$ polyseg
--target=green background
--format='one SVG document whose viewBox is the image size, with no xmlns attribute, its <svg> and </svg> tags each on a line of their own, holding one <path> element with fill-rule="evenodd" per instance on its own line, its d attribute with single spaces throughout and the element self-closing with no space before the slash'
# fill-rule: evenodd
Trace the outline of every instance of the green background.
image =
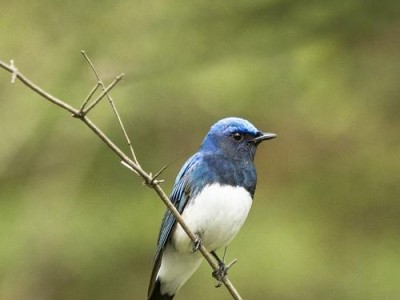
<svg viewBox="0 0 400 300">
<path fill-rule="evenodd" d="M 123 71 L 127 75 L 112 92 L 143 167 L 154 173 L 166 164 L 164 189 L 169 194 L 176 175 L 186 158 L 196 151 L 204 135 L 215 121 L 226 116 L 240 116 L 248 119 L 262 130 L 277 133 L 279 138 L 261 145 L 256 158 L 259 180 L 251 213 L 245 225 L 228 250 L 227 260 L 238 258 L 238 262 L 230 272 L 230 277 L 244 299 L 400 299 L 400 83 L 400 3 L 396 1 L 284 1 L 2 1 L 0 13 L 0 60 L 14 59 L 20 70 L 45 90 L 78 107 L 96 81 L 79 51 L 85 49 L 106 83 Z M 0 300 L 51 299 L 145 299 L 159 226 L 165 207 L 152 191 L 143 186 L 141 181 L 119 163 L 118 158 L 82 124 L 18 83 L 10 85 L 10 73 L 0 70 Z M 180 291 L 176 299 L 230 299 L 225 288 L 215 289 L 210 269 L 205 263 Z M 123 149 L 127 149 L 109 105 L 104 100 L 90 116 Z"/>
</svg>

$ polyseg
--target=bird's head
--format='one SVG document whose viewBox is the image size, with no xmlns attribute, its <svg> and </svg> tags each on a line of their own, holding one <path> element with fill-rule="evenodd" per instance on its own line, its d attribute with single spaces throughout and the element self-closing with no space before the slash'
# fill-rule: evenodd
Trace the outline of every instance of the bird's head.
<svg viewBox="0 0 400 300">
<path fill-rule="evenodd" d="M 245 119 L 230 117 L 231 118 L 226 118 L 219 121 L 213 125 L 203 141 L 200 150 L 205 151 L 209 151 L 227 156 L 233 159 L 254 158 L 255 152 L 258 145 L 263 141 L 274 138 L 277 136 L 271 133 L 264 133 L 259 130 L 253 125 Z"/>
</svg>

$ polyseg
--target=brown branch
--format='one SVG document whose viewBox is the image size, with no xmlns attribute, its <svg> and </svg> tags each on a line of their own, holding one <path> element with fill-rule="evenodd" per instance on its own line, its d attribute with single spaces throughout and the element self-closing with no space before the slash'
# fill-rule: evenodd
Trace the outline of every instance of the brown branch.
<svg viewBox="0 0 400 300">
<path fill-rule="evenodd" d="M 98 82 L 103 88 L 103 92 L 91 103 L 85 108 L 80 112 L 85 115 L 99 103 L 104 97 L 105 96 L 109 97 L 108 92 L 123 78 L 124 74 L 123 73 L 115 77 L 115 79 L 109 86 L 105 87 L 103 83 Z M 85 106 L 86 98 L 84 102 L 82 105 L 84 108 L 86 105 Z"/>
<path fill-rule="evenodd" d="M 111 96 L 107 93 L 107 97 L 112 108 L 117 119 L 123 134 L 130 149 L 132 157 L 135 163 L 140 167 L 140 165 L 137 159 L 134 149 L 123 123 L 117 110 L 113 100 Z M 106 91 L 105 85 L 104 84 L 90 59 L 86 53 L 86 52 L 82 50 L 81 52 L 85 59 L 87 61 L 91 68 L 98 81 L 104 92 Z"/>
<path fill-rule="evenodd" d="M 46 99 L 56 105 L 68 111 L 73 114 L 77 114 L 79 111 L 74 108 L 61 100 L 51 95 L 22 75 L 14 65 L 14 61 L 12 59 L 10 65 L 8 65 L 0 60 L 0 67 L 4 69 L 12 74 L 12 78 L 11 82 L 14 83 L 16 78 L 20 80 L 22 82 L 27 86 Z"/>
<path fill-rule="evenodd" d="M 177 209 L 171 202 L 163 190 L 160 185 L 161 180 L 156 179 L 163 170 L 163 169 L 154 176 L 150 173 L 143 170 L 137 161 L 131 144 L 125 130 L 123 129 L 126 138 L 133 154 L 133 160 L 130 158 L 113 143 L 86 115 L 97 103 L 98 98 L 94 101 L 96 103 L 85 109 L 87 103 L 94 93 L 97 87 L 93 88 L 89 95 L 85 100 L 80 109 L 75 108 L 58 98 L 53 96 L 35 84 L 21 73 L 15 66 L 12 59 L 8 65 L 0 60 L 0 67 L 12 74 L 12 84 L 18 79 L 29 88 L 47 100 L 67 111 L 80 120 L 97 136 L 120 158 L 124 165 L 128 166 L 139 176 L 144 180 L 145 184 L 155 191 L 159 197 L 164 203 L 174 216 L 183 229 L 193 242 L 197 242 L 197 238 L 184 221 Z M 199 250 L 207 261 L 214 271 L 218 270 L 219 266 L 210 253 L 203 245 L 200 245 Z M 226 275 L 220 279 L 231 294 L 233 299 L 240 300 L 242 299 L 238 292 Z M 106 88 L 95 70 L 93 65 L 87 57 L 87 59 L 95 73 L 98 80 L 98 85 L 101 85 L 103 89 L 103 94 L 108 96 L 111 104 L 113 99 L 107 93 L 115 86 L 118 76 L 114 82 Z M 116 114 L 121 125 L 122 123 L 120 116 L 113 105 L 113 109 Z"/>
<path fill-rule="evenodd" d="M 98 81 L 95 86 L 92 89 L 82 104 L 80 108 L 80 111 L 83 111 L 85 108 L 87 104 L 92 97 L 96 91 L 100 86 L 100 84 Z"/>
</svg>

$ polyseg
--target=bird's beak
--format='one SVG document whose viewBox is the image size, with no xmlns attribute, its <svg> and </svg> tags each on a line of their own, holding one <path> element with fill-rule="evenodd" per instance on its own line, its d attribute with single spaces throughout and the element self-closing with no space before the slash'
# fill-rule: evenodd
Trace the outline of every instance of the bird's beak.
<svg viewBox="0 0 400 300">
<path fill-rule="evenodd" d="M 275 138 L 277 135 L 273 133 L 260 133 L 260 136 L 257 137 L 252 140 L 256 145 L 257 145 L 263 141 Z"/>
</svg>

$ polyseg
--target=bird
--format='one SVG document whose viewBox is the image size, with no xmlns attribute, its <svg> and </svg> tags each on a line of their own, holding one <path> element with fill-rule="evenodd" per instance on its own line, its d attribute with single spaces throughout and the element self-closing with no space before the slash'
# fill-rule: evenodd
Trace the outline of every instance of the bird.
<svg viewBox="0 0 400 300">
<path fill-rule="evenodd" d="M 162 220 L 148 291 L 148 300 L 172 300 L 178 291 L 199 267 L 203 259 L 198 250 L 200 244 L 204 245 L 216 259 L 224 276 L 227 271 L 222 260 L 217 256 L 216 251 L 227 247 L 239 231 L 246 219 L 250 209 L 256 188 L 257 176 L 254 161 L 257 146 L 262 142 L 277 137 L 272 133 L 263 133 L 248 121 L 237 117 L 228 117 L 218 121 L 212 126 L 202 142 L 198 151 L 186 161 L 177 176 L 169 199 L 177 209 L 188 226 L 197 238 L 195 244 L 186 234 L 172 213 L 167 209 Z"/>
</svg>

